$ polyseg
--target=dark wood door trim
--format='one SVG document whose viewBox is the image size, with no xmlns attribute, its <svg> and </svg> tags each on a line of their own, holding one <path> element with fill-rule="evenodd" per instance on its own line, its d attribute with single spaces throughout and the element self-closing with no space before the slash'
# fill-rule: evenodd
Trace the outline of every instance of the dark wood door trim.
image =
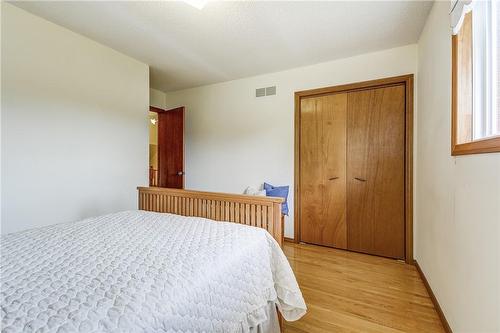
<svg viewBox="0 0 500 333">
<path fill-rule="evenodd" d="M 163 113 L 173 111 L 178 111 L 182 112 L 183 131 L 183 139 L 182 156 L 183 154 L 182 163 L 182 170 L 184 173 L 182 176 L 182 189 L 186 188 L 185 187 L 185 108 L 184 106 L 170 109 L 162 109 L 157 107 L 151 106 L 150 105 L 149 111 L 159 113 Z M 160 168 L 160 163 L 158 160 L 158 165 Z"/>
<path fill-rule="evenodd" d="M 413 98 L 413 82 L 414 74 L 405 75 L 336 86 L 295 92 L 295 104 L 294 125 L 295 129 L 294 138 L 294 182 L 295 186 L 294 193 L 294 240 L 296 243 L 300 242 L 300 135 L 300 107 L 302 98 L 342 92 L 347 92 L 384 87 L 401 84 L 405 84 L 405 101 L 406 105 L 405 110 L 405 181 L 405 191 L 404 195 L 405 207 L 405 261 L 409 264 L 413 264 L 413 107 L 414 103 Z"/>
<path fill-rule="evenodd" d="M 172 111 L 180 111 L 184 112 L 185 111 L 185 107 L 184 106 L 180 107 L 178 107 L 170 109 L 163 109 L 152 106 L 151 105 L 149 110 L 152 112 L 160 113 Z"/>
<path fill-rule="evenodd" d="M 158 113 L 165 112 L 167 111 L 164 109 L 159 108 L 152 106 L 150 106 L 149 111 Z"/>
</svg>

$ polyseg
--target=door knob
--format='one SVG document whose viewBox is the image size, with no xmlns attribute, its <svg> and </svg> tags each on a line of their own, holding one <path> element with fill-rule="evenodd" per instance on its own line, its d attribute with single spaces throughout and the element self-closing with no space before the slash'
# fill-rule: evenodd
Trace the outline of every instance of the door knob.
<svg viewBox="0 0 500 333">
<path fill-rule="evenodd" d="M 181 176 L 185 174 L 183 171 L 180 171 L 176 174 L 180 176 Z"/>
<path fill-rule="evenodd" d="M 356 177 L 353 178 L 359 181 L 365 182 L 367 180 L 362 178 Z"/>
</svg>

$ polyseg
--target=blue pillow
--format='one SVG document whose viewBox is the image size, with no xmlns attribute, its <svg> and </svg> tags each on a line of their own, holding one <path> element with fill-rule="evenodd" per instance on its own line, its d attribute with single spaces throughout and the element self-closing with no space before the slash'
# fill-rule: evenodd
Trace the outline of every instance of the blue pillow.
<svg viewBox="0 0 500 333">
<path fill-rule="evenodd" d="M 282 205 L 282 214 L 287 215 L 288 215 L 288 210 L 287 199 L 289 191 L 289 186 L 276 186 L 276 187 L 270 184 L 266 183 L 264 183 L 264 189 L 266 192 L 266 196 L 275 197 L 280 197 L 285 199 L 285 200 Z"/>
</svg>

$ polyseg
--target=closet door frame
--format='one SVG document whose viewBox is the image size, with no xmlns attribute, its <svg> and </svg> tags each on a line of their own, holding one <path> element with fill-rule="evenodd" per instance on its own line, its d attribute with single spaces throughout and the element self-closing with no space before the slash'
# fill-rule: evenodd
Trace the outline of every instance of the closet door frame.
<svg viewBox="0 0 500 333">
<path fill-rule="evenodd" d="M 405 243 L 405 261 L 409 264 L 413 264 L 413 107 L 414 103 L 413 98 L 413 74 L 404 75 L 380 79 L 334 86 L 295 92 L 295 118 L 294 125 L 295 129 L 294 142 L 294 182 L 295 186 L 294 207 L 294 242 L 299 243 L 301 223 L 300 218 L 300 156 L 301 100 L 303 98 L 325 95 L 342 92 L 346 93 L 356 91 L 365 90 L 403 84 L 405 87 L 405 153 L 404 160 L 405 164 L 404 171 L 404 197 Z"/>
</svg>

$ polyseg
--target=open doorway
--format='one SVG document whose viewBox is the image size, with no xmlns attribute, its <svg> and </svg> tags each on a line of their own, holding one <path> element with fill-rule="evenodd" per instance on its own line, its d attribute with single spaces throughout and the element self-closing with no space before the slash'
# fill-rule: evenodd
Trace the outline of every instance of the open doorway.
<svg viewBox="0 0 500 333">
<path fill-rule="evenodd" d="M 178 188 L 183 189 L 185 180 L 184 163 L 184 107 L 167 110 L 154 107 L 150 107 L 149 120 L 150 131 L 149 152 L 149 185 L 159 187 Z"/>
<path fill-rule="evenodd" d="M 158 114 L 155 112 L 149 111 L 149 186 L 158 186 L 158 140 L 157 142 L 158 136 Z"/>
</svg>

